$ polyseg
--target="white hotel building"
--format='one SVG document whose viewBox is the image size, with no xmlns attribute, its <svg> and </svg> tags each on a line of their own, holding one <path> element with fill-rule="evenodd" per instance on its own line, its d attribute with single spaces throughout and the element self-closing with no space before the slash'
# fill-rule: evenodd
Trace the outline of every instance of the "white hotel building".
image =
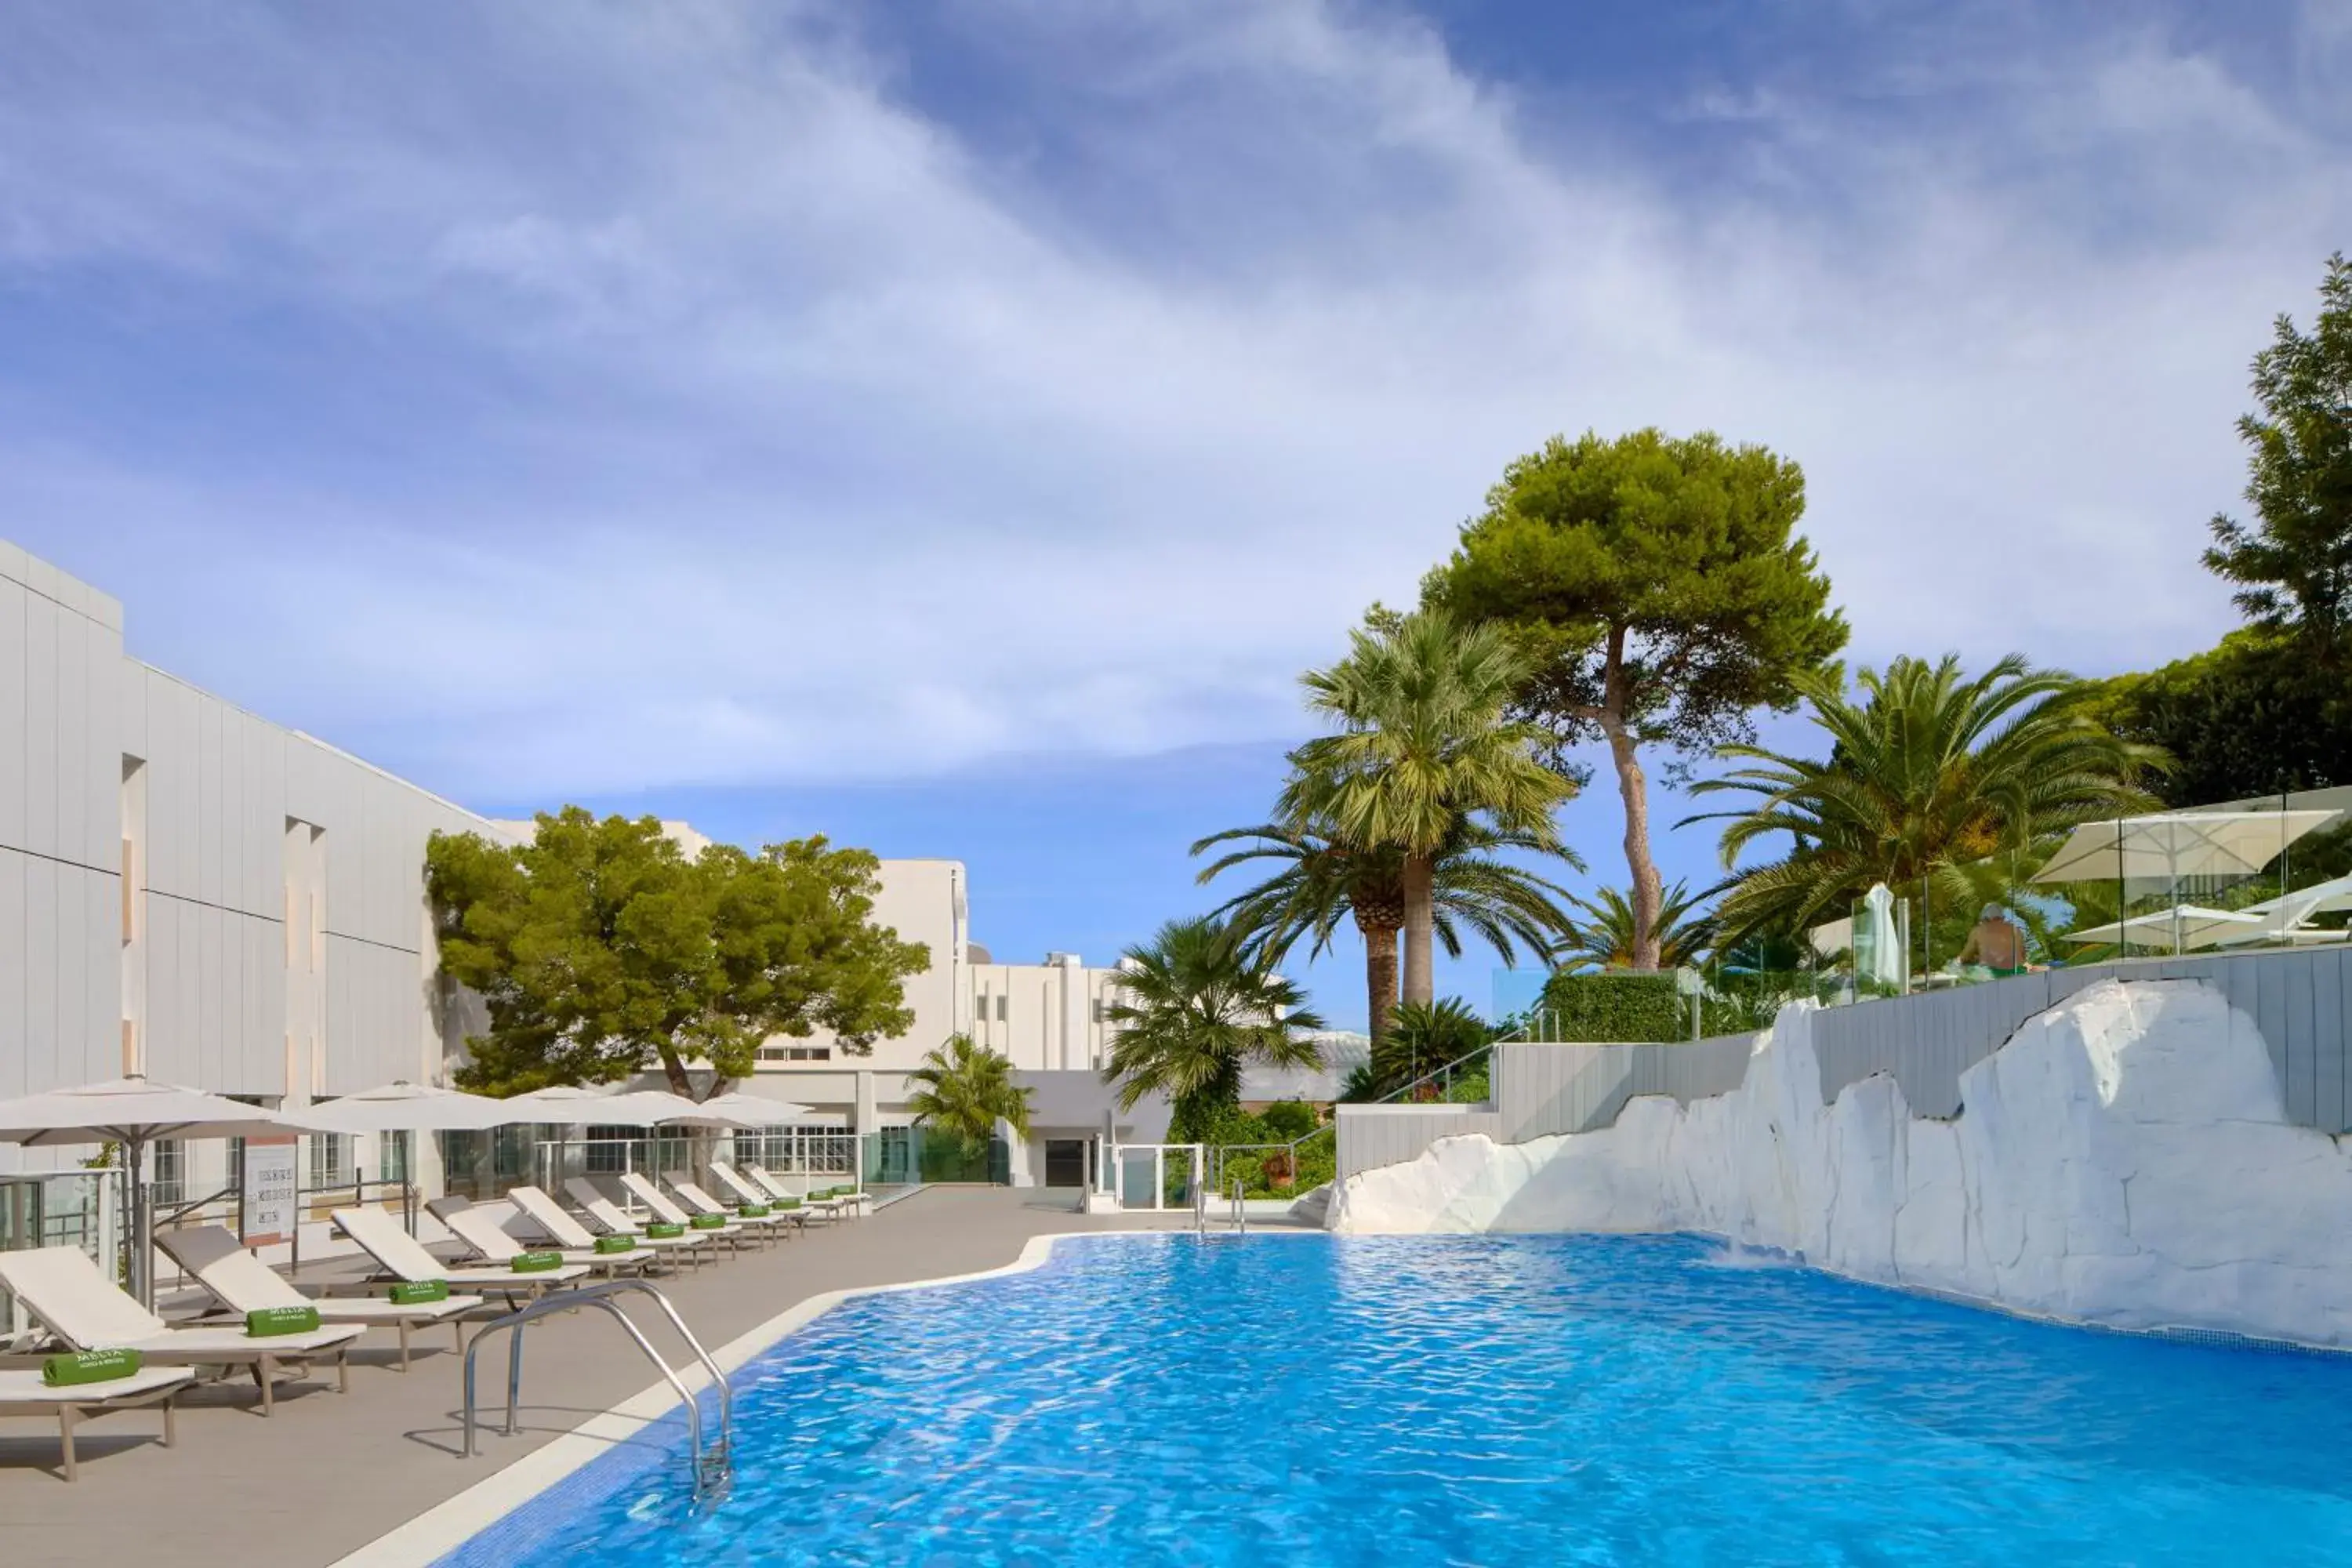
<svg viewBox="0 0 2352 1568">
<path fill-rule="evenodd" d="M 128 654 L 121 603 L 0 540 L 0 1098 L 139 1074 L 287 1108 L 396 1080 L 446 1081 L 479 1007 L 438 971 L 424 885 L 424 847 L 434 831 L 514 832 L 305 734 L 272 724 Z M 1103 1001 L 1113 973 L 1059 953 L 1036 965 L 998 964 L 970 942 L 966 869 L 952 859 L 885 861 L 877 918 L 931 948 L 933 966 L 907 985 L 914 1028 L 853 1058 L 824 1038 L 772 1041 L 748 1089 L 811 1105 L 814 1124 L 867 1131 L 905 1124 L 905 1073 L 950 1034 L 963 1030 L 1008 1055 L 1037 1089 L 1042 1134 L 1020 1165 L 1068 1181 L 1069 1141 L 1099 1133 L 1110 1094 L 1101 1083 Z M 54 1204 L 41 1212 L 45 1173 L 77 1172 L 94 1151 L 0 1147 L 0 1247 L 25 1245 L 64 1223 Z M 321 1185 L 361 1169 L 388 1176 L 407 1156 L 388 1139 L 307 1139 L 308 1177 Z M 195 1197 L 220 1185 L 228 1149 L 217 1143 L 164 1154 L 157 1177 Z M 432 1196 L 443 1184 L 431 1140 L 415 1149 L 413 1178 Z M 1160 1137 L 1166 1111 L 1144 1106 L 1123 1137 Z"/>
</svg>

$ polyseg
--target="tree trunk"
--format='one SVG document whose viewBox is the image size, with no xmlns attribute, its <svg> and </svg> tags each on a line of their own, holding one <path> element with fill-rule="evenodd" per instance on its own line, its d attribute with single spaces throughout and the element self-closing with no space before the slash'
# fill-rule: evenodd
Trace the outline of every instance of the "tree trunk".
<svg viewBox="0 0 2352 1568">
<path fill-rule="evenodd" d="M 1375 1042 L 1387 1036 L 1398 992 L 1398 929 L 1388 926 L 1364 926 L 1359 922 L 1366 951 L 1369 1033 Z"/>
<path fill-rule="evenodd" d="M 1604 677 L 1604 708 L 1597 717 L 1608 743 L 1619 782 L 1625 822 L 1623 844 L 1632 880 L 1634 940 L 1632 967 L 1635 972 L 1654 972 L 1659 968 L 1660 946 L 1657 918 L 1664 900 L 1662 879 L 1650 852 L 1645 776 L 1638 759 L 1635 740 L 1625 723 L 1626 700 L 1622 672 L 1624 629 L 1612 629 Z"/>
<path fill-rule="evenodd" d="M 692 1093 L 692 1081 L 684 1059 L 669 1049 L 664 1048 L 659 1051 L 660 1064 L 671 1092 L 690 1100 L 698 1098 Z"/>
<path fill-rule="evenodd" d="M 1426 854 L 1408 854 L 1403 860 L 1405 921 L 1403 932 L 1402 1001 L 1427 1005 L 1433 1001 L 1433 857 Z"/>
</svg>

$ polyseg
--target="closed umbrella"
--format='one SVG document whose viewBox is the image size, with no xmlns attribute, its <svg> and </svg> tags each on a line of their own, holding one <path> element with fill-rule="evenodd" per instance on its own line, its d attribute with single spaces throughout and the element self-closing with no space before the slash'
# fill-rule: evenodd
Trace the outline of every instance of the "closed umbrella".
<svg viewBox="0 0 2352 1568">
<path fill-rule="evenodd" d="M 158 1140 L 257 1137 L 322 1131 L 303 1113 L 278 1113 L 199 1090 L 152 1083 L 140 1075 L 125 1079 L 0 1101 L 0 1142 L 52 1146 L 112 1142 L 122 1146 L 130 1188 L 130 1277 L 132 1292 L 143 1305 L 152 1307 L 152 1209 L 143 1169 L 146 1146 Z"/>
<path fill-rule="evenodd" d="M 1894 895 L 1885 884 L 1874 884 L 1864 894 L 1862 924 L 1856 934 L 1857 977 L 1894 988 L 1902 985 L 1907 955 L 1904 952 L 1894 912 Z"/>
</svg>

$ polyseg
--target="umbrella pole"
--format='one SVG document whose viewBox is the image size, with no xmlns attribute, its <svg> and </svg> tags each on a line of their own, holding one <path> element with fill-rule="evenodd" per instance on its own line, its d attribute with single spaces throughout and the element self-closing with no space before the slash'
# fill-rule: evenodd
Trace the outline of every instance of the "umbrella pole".
<svg viewBox="0 0 2352 1568">
<path fill-rule="evenodd" d="M 131 1292 L 142 1306 L 152 1311 L 153 1307 L 152 1268 L 152 1218 L 143 1175 L 143 1140 L 125 1139 L 123 1143 L 129 1184 L 131 1255 L 127 1270 Z"/>
<path fill-rule="evenodd" d="M 2124 823 L 2119 817 L 2116 822 L 2116 879 L 2117 900 L 2116 913 L 2119 956 L 2127 959 L 2129 954 L 2127 911 L 2125 905 L 2126 890 L 2124 837 Z"/>
</svg>

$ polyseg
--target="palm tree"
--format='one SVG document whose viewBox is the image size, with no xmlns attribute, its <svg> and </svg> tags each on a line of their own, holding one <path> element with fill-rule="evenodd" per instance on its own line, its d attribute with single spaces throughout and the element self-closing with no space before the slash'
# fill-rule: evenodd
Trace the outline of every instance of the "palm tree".
<svg viewBox="0 0 2352 1568">
<path fill-rule="evenodd" d="M 1529 670 L 1525 658 L 1498 627 L 1457 627 L 1441 612 L 1423 611 L 1352 633 L 1350 654 L 1337 665 L 1303 677 L 1310 708 L 1341 725 L 1341 732 L 1307 742 L 1291 754 L 1295 771 L 1282 795 L 1279 811 L 1294 826 L 1319 825 L 1350 845 L 1385 847 L 1399 853 L 1403 910 L 1402 1001 L 1433 1001 L 1436 859 L 1448 837 L 1464 819 L 1482 817 L 1499 831 L 1518 835 L 1549 850 L 1559 846 L 1550 812 L 1573 788 L 1538 759 L 1543 732 L 1507 715 Z"/>
<path fill-rule="evenodd" d="M 1566 969 L 1629 969 L 1636 966 L 1636 918 L 1631 895 L 1616 887 L 1602 887 L 1591 898 L 1572 894 L 1569 901 L 1586 917 L 1574 921 L 1554 959 Z M 1663 897 L 1654 930 L 1658 944 L 1657 965 L 1670 969 L 1696 963 L 1713 941 L 1714 922 L 1708 915 L 1693 913 L 1704 896 L 1688 893 L 1685 883 L 1678 880 Z"/>
<path fill-rule="evenodd" d="M 1395 1012 L 1392 1030 L 1386 1038 L 1374 1041 L 1370 1061 L 1378 1091 L 1390 1094 L 1444 1067 L 1474 1053 L 1492 1038 L 1494 1030 L 1460 998 L 1447 997 L 1433 1005 L 1404 1003 Z M 1426 1097 L 1437 1097 L 1433 1086 Z"/>
<path fill-rule="evenodd" d="M 1741 875 L 1717 911 L 1721 931 L 1735 939 L 1761 929 L 1796 931 L 1845 910 L 1875 882 L 1895 886 L 2030 849 L 2038 840 L 2154 804 L 2133 781 L 2167 760 L 2159 750 L 2121 740 L 2086 714 L 2095 689 L 2063 671 L 2032 668 L 2013 654 L 1970 680 L 1952 655 L 1935 663 L 1898 657 L 1883 672 L 1861 671 L 1862 702 L 1852 700 L 1835 671 L 1801 676 L 1794 684 L 1832 743 L 1827 759 L 1797 758 L 1748 744 L 1721 747 L 1717 754 L 1748 764 L 1694 786 L 1694 794 L 1739 792 L 1758 797 L 1746 811 L 1707 814 L 1730 819 L 1721 843 L 1727 867 L 1760 837 L 1788 832 L 1796 841 L 1789 855 Z"/>
<path fill-rule="evenodd" d="M 1355 849 L 1320 826 L 1297 828 L 1275 822 L 1229 830 L 1197 840 L 1190 851 L 1196 856 L 1219 844 L 1244 843 L 1203 868 L 1197 879 L 1205 884 L 1225 870 L 1262 860 L 1278 864 L 1273 874 L 1212 911 L 1244 931 L 1253 953 L 1279 964 L 1300 941 L 1311 939 L 1310 959 L 1328 952 L 1342 918 L 1353 920 L 1365 945 L 1370 1032 L 1376 1041 L 1387 1032 L 1397 996 L 1398 937 L 1403 923 L 1402 855 L 1393 848 Z M 1527 868 L 1497 858 L 1496 851 L 1547 852 L 1547 846 L 1532 835 L 1503 831 L 1470 818 L 1458 818 L 1435 857 L 1433 892 L 1434 933 L 1451 957 L 1462 954 L 1465 930 L 1515 965 L 1519 944 L 1538 960 L 1547 959 L 1572 920 L 1555 900 L 1570 898 L 1566 889 Z M 1551 845 L 1548 850 L 1580 871 L 1583 862 L 1564 846 Z"/>
<path fill-rule="evenodd" d="M 1016 1135 L 1025 1139 L 1029 1131 L 1029 1089 L 1013 1083 L 1008 1058 L 977 1045 L 968 1035 L 955 1034 L 942 1047 L 927 1053 L 922 1065 L 906 1075 L 911 1083 L 920 1085 L 907 1096 L 916 1124 L 930 1126 L 956 1137 L 968 1151 L 986 1145 L 1000 1119 L 1011 1125 Z"/>
<path fill-rule="evenodd" d="M 1119 1107 L 1128 1110 L 1150 1091 L 1164 1094 L 1173 1105 L 1171 1137 L 1177 1142 L 1195 1142 L 1209 1134 L 1221 1112 L 1238 1107 L 1244 1065 L 1313 1068 L 1320 1064 L 1319 1048 L 1306 1034 L 1322 1027 L 1322 1020 L 1305 1005 L 1305 992 L 1250 952 L 1244 931 L 1226 922 L 1206 916 L 1170 921 L 1147 943 L 1129 949 L 1121 966 L 1118 996 L 1104 1012 L 1114 1032 L 1104 1079 L 1120 1084 Z"/>
</svg>

